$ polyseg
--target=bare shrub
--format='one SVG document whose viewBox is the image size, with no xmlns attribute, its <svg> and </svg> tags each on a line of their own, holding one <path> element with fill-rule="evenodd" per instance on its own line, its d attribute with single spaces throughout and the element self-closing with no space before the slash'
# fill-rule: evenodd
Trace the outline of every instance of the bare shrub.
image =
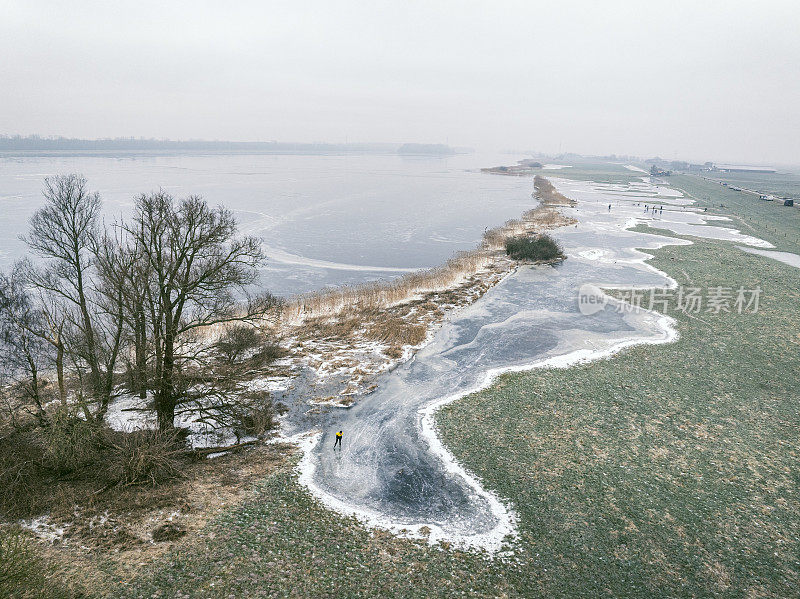
<svg viewBox="0 0 800 599">
<path fill-rule="evenodd" d="M 255 393 L 244 401 L 235 414 L 235 428 L 247 435 L 258 436 L 262 435 L 274 429 L 278 425 L 275 419 L 276 411 L 272 401 L 271 396 L 268 392 Z"/>
<path fill-rule="evenodd" d="M 289 353 L 286 349 L 275 343 L 266 343 L 254 354 L 252 361 L 254 365 L 263 366 L 267 365 L 283 357 Z"/>
<path fill-rule="evenodd" d="M 262 342 L 261 334 L 252 326 L 240 325 L 236 325 L 228 328 L 216 344 L 216 348 L 219 353 L 221 360 L 228 363 L 234 363 L 240 361 Z"/>
<path fill-rule="evenodd" d="M 262 331 L 253 326 L 240 324 L 235 324 L 225 328 L 219 340 L 214 344 L 217 360 L 223 368 L 220 372 L 225 376 L 239 380 L 242 374 L 242 366 L 246 370 L 265 366 L 285 355 L 287 351 L 276 343 L 268 339 Z"/>
<path fill-rule="evenodd" d="M 110 483 L 123 486 L 145 484 L 157 485 L 182 475 L 182 468 L 185 463 L 186 452 L 178 431 L 143 430 L 130 433 L 114 433 L 106 430 L 105 441 L 107 452 L 104 460 L 105 474 Z"/>
<path fill-rule="evenodd" d="M 41 465 L 43 445 L 37 431 L 19 431 L 0 440 L 0 512 L 7 518 L 15 518 L 27 515 L 37 509 L 39 498 L 46 489 L 49 482 Z"/>
<path fill-rule="evenodd" d="M 99 461 L 101 450 L 101 429 L 97 424 L 80 419 L 65 409 L 58 409 L 51 415 L 49 425 L 43 429 L 44 453 L 42 457 L 42 465 L 58 474 L 68 474 L 78 472 Z"/>
<path fill-rule="evenodd" d="M 0 594 L 10 597 L 21 591 L 30 584 L 32 580 L 41 576 L 41 563 L 31 547 L 30 542 L 21 535 L 19 531 L 9 530 L 0 532 Z"/>
<path fill-rule="evenodd" d="M 23 536 L 18 529 L 0 529 L 0 596 L 30 599 L 56 599 L 83 596 L 83 593 L 75 593 L 64 587 L 60 581 L 53 579 L 49 566 L 38 553 L 33 543 Z"/>
<path fill-rule="evenodd" d="M 528 260 L 536 262 L 550 262 L 563 259 L 565 257 L 562 249 L 558 242 L 548 235 L 543 234 L 532 237 L 517 237 L 511 238 L 506 241 L 506 251 L 509 256 L 516 260 Z"/>
</svg>

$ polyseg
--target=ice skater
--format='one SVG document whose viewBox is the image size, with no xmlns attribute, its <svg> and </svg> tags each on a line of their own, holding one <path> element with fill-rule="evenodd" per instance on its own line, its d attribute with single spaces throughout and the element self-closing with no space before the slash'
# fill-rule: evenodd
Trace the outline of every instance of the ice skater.
<svg viewBox="0 0 800 599">
<path fill-rule="evenodd" d="M 341 450 L 342 446 L 342 439 L 343 433 L 342 431 L 338 431 L 335 436 L 334 450 L 334 452 L 338 444 L 339 449 Z"/>
</svg>

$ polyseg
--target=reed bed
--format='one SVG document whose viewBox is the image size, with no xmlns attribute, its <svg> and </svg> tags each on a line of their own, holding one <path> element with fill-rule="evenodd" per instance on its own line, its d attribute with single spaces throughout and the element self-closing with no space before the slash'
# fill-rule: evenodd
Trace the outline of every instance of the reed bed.
<svg viewBox="0 0 800 599">
<path fill-rule="evenodd" d="M 549 180 L 537 174 L 534 178 L 534 185 L 537 195 L 541 200 L 543 204 L 554 206 L 573 206 L 576 202 L 558 192 Z"/>
</svg>

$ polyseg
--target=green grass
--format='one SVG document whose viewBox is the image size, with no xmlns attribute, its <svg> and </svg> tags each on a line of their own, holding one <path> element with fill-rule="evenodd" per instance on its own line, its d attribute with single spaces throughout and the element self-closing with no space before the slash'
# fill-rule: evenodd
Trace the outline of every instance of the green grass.
<svg viewBox="0 0 800 599">
<path fill-rule="evenodd" d="M 538 174 L 547 178 L 552 177 L 579 180 L 588 180 L 619 184 L 625 184 L 635 181 L 640 181 L 642 176 L 649 176 L 645 173 L 628 170 L 624 165 L 600 162 L 595 162 L 591 160 L 575 160 L 562 162 L 570 167 L 553 170 L 543 170 Z"/>
<path fill-rule="evenodd" d="M 791 170 L 780 169 L 777 173 L 759 173 L 737 172 L 726 173 L 718 172 L 708 172 L 703 174 L 713 179 L 727 182 L 732 185 L 763 192 L 781 197 L 800 198 L 800 172 L 795 168 Z"/>
<path fill-rule="evenodd" d="M 428 547 L 420 543 L 396 538 L 383 531 L 368 531 L 351 519 L 341 517 L 323 508 L 297 482 L 288 465 L 283 471 L 269 478 L 258 488 L 256 498 L 225 514 L 212 525 L 192 552 L 175 554 L 138 581 L 122 590 L 120 596 L 150 597 L 160 591 L 164 597 L 188 596 L 207 597 L 376 597 L 447 597 L 477 594 L 487 596 L 507 586 L 498 569 L 480 556 Z"/>
<path fill-rule="evenodd" d="M 778 202 L 763 201 L 752 195 L 733 191 L 727 188 L 691 175 L 674 175 L 669 179 L 672 184 L 686 191 L 702 207 L 707 207 L 710 213 L 732 217 L 733 222 L 717 222 L 721 226 L 733 226 L 740 229 L 744 233 L 756 236 L 773 243 L 779 250 L 800 253 L 800 207 L 786 207 Z M 800 197 L 800 183 L 787 187 L 795 196 Z"/>
<path fill-rule="evenodd" d="M 729 244 L 713 242 L 661 249 L 653 263 L 691 285 L 761 286 L 765 293 L 759 314 L 698 314 L 702 321 L 679 316 L 680 341 L 669 345 L 633 349 L 612 359 L 574 369 L 509 375 L 488 391 L 448 407 L 439 417 L 446 444 L 492 488 L 511 500 L 520 513 L 524 547 L 546 557 L 546 569 L 532 567 L 528 575 L 543 582 L 549 595 L 608 593 L 621 596 L 729 594 L 733 597 L 762 592 L 775 597 L 792 596 L 800 584 L 798 557 L 800 553 L 800 463 L 797 449 L 800 321 L 797 311 L 800 277 L 784 265 L 732 250 Z M 492 443 L 480 443 L 480 430 L 492 429 Z"/>
<path fill-rule="evenodd" d="M 427 597 L 650 597 L 654 596 L 797 597 L 800 582 L 800 454 L 798 450 L 800 369 L 800 271 L 779 262 L 743 253 L 727 242 L 699 241 L 692 246 L 666 247 L 656 251 L 652 263 L 686 285 L 763 288 L 761 310 L 756 314 L 674 314 L 682 337 L 674 344 L 633 348 L 610 359 L 570 369 L 538 371 L 503 376 L 492 388 L 446 407 L 437 418 L 445 442 L 462 462 L 511 503 L 519 515 L 520 533 L 513 558 L 491 560 L 472 554 L 435 548 L 372 531 L 320 507 L 297 483 L 289 468 L 263 482 L 252 501 L 229 511 L 205 531 L 196 546 L 143 569 L 141 577 L 116 589 L 119 596 L 210 597 L 246 596 Z M 752 228 L 745 231 L 774 241 L 782 250 L 794 247 L 778 241 L 797 224 L 790 219 L 773 217 L 767 206 L 732 199 L 718 193 L 722 188 L 688 176 L 683 183 L 706 205 L 725 203 Z"/>
<path fill-rule="evenodd" d="M 68 585 L 60 574 L 54 570 L 49 562 L 41 556 L 38 548 L 33 541 L 18 530 L 3 528 L 0 532 L 0 596 L 19 599 L 69 599 L 81 597 L 83 592 Z"/>
</svg>

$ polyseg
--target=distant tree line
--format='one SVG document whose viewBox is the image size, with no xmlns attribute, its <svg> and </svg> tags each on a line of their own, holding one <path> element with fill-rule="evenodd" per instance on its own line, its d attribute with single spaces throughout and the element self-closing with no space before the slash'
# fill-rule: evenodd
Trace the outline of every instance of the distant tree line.
<svg viewBox="0 0 800 599">
<path fill-rule="evenodd" d="M 298 143 L 270 141 L 266 142 L 243 142 L 196 140 L 181 141 L 161 139 L 133 138 L 135 137 L 90 140 L 62 137 L 23 136 L 0 135 L 0 151 L 50 152 L 69 151 L 199 151 L 314 154 L 342 152 L 352 153 L 403 154 L 453 154 L 454 150 L 448 146 L 439 144 L 347 143 L 343 144 L 329 143 Z"/>
<path fill-rule="evenodd" d="M 429 144 L 407 143 L 400 146 L 397 150 L 397 154 L 416 155 L 452 155 L 457 152 L 449 146 L 442 144 Z"/>
<path fill-rule="evenodd" d="M 48 405 L 57 404 L 78 413 L 86 421 L 102 422 L 115 395 L 132 392 L 147 400 L 162 430 L 173 429 L 176 414 L 188 410 L 200 418 L 224 425 L 247 400 L 247 377 L 270 357 L 269 347 L 256 324 L 276 311 L 280 302 L 269 293 L 251 294 L 263 256 L 258 238 L 239 236 L 233 214 L 222 207 L 213 208 L 197 195 L 178 200 L 161 191 L 137 196 L 131 216 L 108 227 L 100 222 L 101 198 L 88 190 L 86 179 L 75 174 L 44 179 L 45 204 L 31 218 L 29 231 L 22 238 L 38 258 L 18 261 L 8 273 L 0 273 L 0 368 L 3 374 L 1 395 L 11 420 L 26 411 L 43 425 L 48 424 Z"/>
</svg>

